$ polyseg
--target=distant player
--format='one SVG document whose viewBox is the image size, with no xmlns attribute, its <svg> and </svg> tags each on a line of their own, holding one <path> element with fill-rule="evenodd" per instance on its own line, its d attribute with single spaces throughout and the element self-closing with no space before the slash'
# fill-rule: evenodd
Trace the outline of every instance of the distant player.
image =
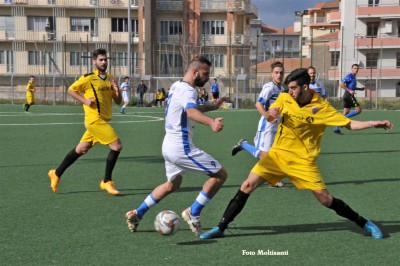
<svg viewBox="0 0 400 266">
<path fill-rule="evenodd" d="M 232 148 L 232 157 L 242 150 L 245 150 L 258 159 L 261 159 L 269 150 L 273 143 L 275 135 L 277 131 L 278 121 L 268 122 L 266 118 L 267 112 L 271 104 L 273 104 L 281 92 L 283 92 L 284 88 L 281 84 L 284 74 L 284 67 L 282 63 L 278 61 L 271 64 L 271 71 L 272 81 L 265 84 L 264 85 L 255 105 L 261 116 L 258 125 L 258 127 L 254 141 L 255 146 L 250 145 L 246 140 L 242 139 Z M 280 181 L 275 184 L 269 186 L 272 187 L 284 188 L 285 184 Z"/>
<path fill-rule="evenodd" d="M 358 90 L 363 90 L 363 88 L 358 89 L 357 86 L 357 81 L 356 76 L 359 70 L 359 65 L 357 64 L 353 64 L 351 70 L 352 72 L 345 76 L 340 84 L 340 85 L 345 91 L 344 95 L 343 96 L 343 115 L 344 115 L 349 118 L 357 115 L 361 113 L 361 108 L 355 96 L 355 91 Z M 341 135 L 342 133 L 339 127 L 337 125 L 334 129 L 334 133 Z M 352 108 L 352 107 L 356 108 L 350 112 L 350 108 Z"/>
<path fill-rule="evenodd" d="M 218 161 L 204 151 L 196 147 L 192 140 L 194 123 L 197 122 L 209 126 L 212 131 L 218 132 L 223 129 L 222 118 L 211 118 L 202 113 L 206 111 L 216 110 L 229 98 L 225 97 L 220 98 L 214 105 L 207 104 L 201 105 L 197 104 L 198 93 L 195 87 L 202 87 L 209 79 L 211 64 L 209 60 L 204 57 L 196 57 L 190 62 L 186 72 L 182 80 L 175 82 L 170 88 L 169 95 L 166 106 L 165 129 L 166 132 L 162 146 L 162 153 L 165 161 L 165 165 L 167 181 L 154 189 L 145 199 L 137 209 L 127 212 L 125 216 L 128 227 L 131 232 L 136 232 L 140 221 L 148 210 L 169 194 L 178 190 L 182 184 L 183 176 L 188 171 L 195 172 L 207 175 L 209 178 L 204 184 L 202 189 L 191 206 L 185 209 L 182 214 L 183 219 L 188 223 L 192 231 L 199 237 L 201 230 L 200 213 L 205 206 L 219 190 L 227 178 L 227 172 Z"/>
<path fill-rule="evenodd" d="M 327 94 L 325 89 L 322 83 L 318 80 L 316 80 L 316 71 L 315 67 L 311 66 L 309 67 L 308 68 L 308 74 L 309 74 L 311 79 L 310 81 L 310 85 L 309 87 L 315 91 L 325 100 L 327 100 Z"/>
<path fill-rule="evenodd" d="M 344 217 L 355 223 L 375 239 L 382 239 L 383 235 L 379 227 L 369 220 L 361 216 L 342 200 L 331 195 L 326 186 L 316 163 L 320 150 L 321 139 L 327 126 L 338 125 L 343 126 L 351 130 L 358 130 L 370 128 L 380 128 L 389 129 L 394 126 L 388 121 L 353 121 L 336 111 L 328 102 L 323 100 L 315 91 L 309 89 L 310 77 L 304 67 L 291 72 L 285 81 L 289 89 L 289 93 L 281 93 L 275 102 L 271 106 L 267 115 L 267 121 L 274 121 L 279 113 L 281 118 L 275 142 L 267 154 L 255 165 L 235 196 L 229 203 L 217 227 L 213 227 L 210 231 L 202 234 L 199 238 L 208 239 L 221 237 L 228 226 L 243 209 L 251 193 L 264 182 L 274 183 L 287 176 L 298 189 L 310 190 L 318 201 L 324 206 L 334 211 L 340 216 Z M 275 197 L 276 202 L 280 200 Z M 268 207 L 272 205 L 263 204 Z"/>
<path fill-rule="evenodd" d="M 26 87 L 26 102 L 23 107 L 23 108 L 25 112 L 29 112 L 29 107 L 35 103 L 35 94 L 34 96 L 35 89 L 35 85 L 34 80 L 35 82 L 35 76 L 31 75 L 29 79 L 29 81 Z"/>
<path fill-rule="evenodd" d="M 131 95 L 131 85 L 129 81 L 129 77 L 127 75 L 124 79 L 124 82 L 121 84 L 120 89 L 122 93 L 122 98 L 124 103 L 122 107 L 121 108 L 121 113 L 124 114 L 125 114 L 125 110 L 129 103 Z"/>
<path fill-rule="evenodd" d="M 214 103 L 219 99 L 220 92 L 219 90 L 219 86 L 217 82 L 217 78 L 214 78 L 214 83 L 211 84 L 211 89 L 212 99 Z"/>
<path fill-rule="evenodd" d="M 85 154 L 97 143 L 107 145 L 110 149 L 107 159 L 105 173 L 104 177 L 100 184 L 100 188 L 113 195 L 121 194 L 115 187 L 112 177 L 112 172 L 122 149 L 122 144 L 117 134 L 108 122 L 112 117 L 112 99 L 117 104 L 121 104 L 121 94 L 117 83 L 112 75 L 107 74 L 107 52 L 103 49 L 97 49 L 92 54 L 92 59 L 93 63 L 96 68 L 93 72 L 82 76 L 69 87 L 68 92 L 72 97 L 83 104 L 85 115 L 85 123 L 86 131 L 83 135 L 78 145 L 69 152 L 58 167 L 49 171 L 50 185 L 53 191 L 57 192 L 59 182 L 62 175 L 66 169 L 70 166 L 81 156 Z M 84 177 L 87 173 L 82 174 Z"/>
</svg>

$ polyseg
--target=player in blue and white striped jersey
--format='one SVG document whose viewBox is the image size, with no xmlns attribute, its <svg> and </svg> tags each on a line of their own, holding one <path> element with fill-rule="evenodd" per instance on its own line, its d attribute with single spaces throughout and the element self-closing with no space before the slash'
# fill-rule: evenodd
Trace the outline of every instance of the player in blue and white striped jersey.
<svg viewBox="0 0 400 266">
<path fill-rule="evenodd" d="M 166 111 L 165 126 L 166 134 L 162 146 L 162 152 L 165 162 L 167 181 L 154 189 L 137 209 L 127 212 L 126 216 L 128 227 L 132 232 L 136 231 L 140 221 L 149 208 L 161 201 L 167 195 L 179 189 L 185 172 L 190 171 L 205 174 L 210 177 L 204 184 L 202 189 L 193 204 L 184 210 L 182 214 L 183 219 L 188 223 L 192 231 L 198 236 L 201 234 L 200 213 L 203 208 L 218 191 L 225 181 L 227 177 L 227 172 L 219 162 L 210 155 L 195 146 L 192 140 L 194 124 L 196 122 L 209 126 L 212 131 L 218 132 L 223 129 L 222 118 L 220 117 L 214 119 L 203 114 L 204 112 L 218 109 L 228 97 L 220 97 L 214 105 L 207 104 L 201 105 L 197 105 L 198 92 L 194 87 L 202 87 L 209 79 L 211 64 L 209 60 L 203 57 L 196 57 L 190 62 L 186 73 L 182 80 L 176 82 L 171 86 L 167 100 Z"/>
<path fill-rule="evenodd" d="M 266 121 L 267 112 L 271 104 L 274 103 L 280 93 L 285 90 L 281 84 L 284 74 L 284 67 L 282 63 L 278 61 L 271 64 L 271 71 L 272 81 L 265 84 L 264 85 L 255 105 L 261 116 L 259 121 L 256 135 L 254 139 L 254 146 L 248 143 L 246 140 L 242 139 L 232 148 L 232 157 L 242 150 L 246 150 L 256 158 L 261 159 L 269 150 L 273 143 L 279 121 L 279 116 L 276 121 L 270 122 Z M 285 187 L 284 183 L 280 181 L 276 184 L 273 184 L 269 187 Z"/>
</svg>

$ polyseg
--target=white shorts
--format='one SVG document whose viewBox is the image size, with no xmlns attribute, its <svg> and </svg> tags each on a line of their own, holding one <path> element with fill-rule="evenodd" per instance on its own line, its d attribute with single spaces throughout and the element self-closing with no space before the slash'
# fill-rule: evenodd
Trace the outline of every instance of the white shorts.
<svg viewBox="0 0 400 266">
<path fill-rule="evenodd" d="M 122 94 L 123 102 L 129 102 L 130 100 L 130 90 L 129 92 L 127 91 L 122 91 Z"/>
<path fill-rule="evenodd" d="M 254 144 L 257 149 L 266 152 L 268 152 L 274 141 L 274 138 L 277 132 L 268 130 L 269 131 L 258 131 L 254 139 Z"/>
<path fill-rule="evenodd" d="M 184 153 L 183 148 L 176 148 L 176 146 L 168 145 L 163 144 L 163 148 L 162 151 L 165 162 L 166 174 L 168 181 L 174 180 L 176 176 L 181 175 L 188 171 L 196 172 L 208 175 L 216 173 L 222 168 L 221 164 L 215 159 L 211 156 L 202 150 L 192 145 L 191 150 L 188 154 Z"/>
</svg>

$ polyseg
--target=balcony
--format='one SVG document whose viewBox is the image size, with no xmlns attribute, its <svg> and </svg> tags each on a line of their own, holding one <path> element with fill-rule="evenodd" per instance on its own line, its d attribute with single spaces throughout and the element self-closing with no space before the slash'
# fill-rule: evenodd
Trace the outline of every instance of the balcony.
<svg viewBox="0 0 400 266">
<path fill-rule="evenodd" d="M 376 79 L 378 77 L 382 79 L 394 79 L 398 80 L 400 76 L 400 68 L 383 68 L 379 69 L 376 68 L 372 69 L 372 79 Z M 370 79 L 371 77 L 371 69 L 369 68 L 361 68 L 363 69 L 359 69 L 359 71 L 357 75 L 357 79 L 361 80 Z M 340 76 L 340 71 L 337 69 L 330 69 L 328 72 L 328 76 L 330 80 L 337 80 L 341 79 Z"/>
<path fill-rule="evenodd" d="M 12 5 L 35 6 L 52 6 L 73 7 L 95 7 L 114 8 L 125 8 L 128 6 L 129 0 L 28 0 L 0 0 L 1 1 L 0 5 Z M 138 7 L 139 0 L 131 0 L 131 5 L 133 8 Z"/>
<path fill-rule="evenodd" d="M 393 38 L 387 37 L 375 37 L 371 38 L 369 37 L 365 37 L 363 38 L 357 38 L 356 41 L 356 48 L 359 49 L 371 49 L 371 45 L 373 45 L 373 47 L 377 49 L 384 48 L 400 48 L 400 38 L 392 37 Z"/>
<path fill-rule="evenodd" d="M 356 10 L 356 18 L 400 18 L 400 5 L 381 5 L 379 6 L 374 6 L 370 7 L 366 6 L 358 6 Z"/>
<path fill-rule="evenodd" d="M 202 0 L 200 4 L 201 11 L 204 12 L 226 12 L 227 8 L 227 1 L 225 0 Z"/>
<path fill-rule="evenodd" d="M 245 14 L 251 18 L 255 19 L 258 18 L 258 11 L 257 7 L 244 1 L 236 0 L 229 0 L 228 3 L 227 8 L 229 13 L 241 14 Z"/>
<path fill-rule="evenodd" d="M 329 51 L 331 52 L 336 51 L 340 51 L 341 49 L 341 42 L 339 41 L 330 41 L 329 44 Z"/>
<path fill-rule="evenodd" d="M 169 11 L 167 12 L 174 11 L 182 11 L 182 1 L 172 0 L 157 0 L 156 3 L 156 10 L 159 11 Z"/>
</svg>

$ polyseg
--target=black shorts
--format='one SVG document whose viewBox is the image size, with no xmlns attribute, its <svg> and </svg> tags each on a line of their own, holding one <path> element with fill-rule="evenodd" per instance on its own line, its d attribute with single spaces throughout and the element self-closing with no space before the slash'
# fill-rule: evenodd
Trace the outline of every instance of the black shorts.
<svg viewBox="0 0 400 266">
<path fill-rule="evenodd" d="M 219 99 L 219 91 L 215 92 L 212 92 L 213 99 Z"/>
<path fill-rule="evenodd" d="M 350 108 L 359 106 L 359 102 L 358 104 L 357 100 L 354 95 L 352 95 L 346 91 L 343 96 L 343 107 L 346 108 Z"/>
</svg>

